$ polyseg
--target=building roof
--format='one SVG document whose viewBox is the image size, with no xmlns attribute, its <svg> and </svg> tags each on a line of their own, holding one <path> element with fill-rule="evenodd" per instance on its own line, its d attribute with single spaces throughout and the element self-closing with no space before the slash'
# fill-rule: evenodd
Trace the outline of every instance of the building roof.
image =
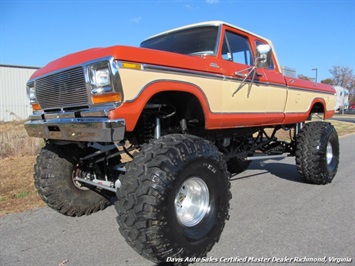
<svg viewBox="0 0 355 266">
<path fill-rule="evenodd" d="M 27 66 L 18 65 L 4 64 L 0 64 L 0 67 L 5 67 L 14 68 L 18 68 L 33 69 L 38 69 L 41 67 Z"/>
</svg>

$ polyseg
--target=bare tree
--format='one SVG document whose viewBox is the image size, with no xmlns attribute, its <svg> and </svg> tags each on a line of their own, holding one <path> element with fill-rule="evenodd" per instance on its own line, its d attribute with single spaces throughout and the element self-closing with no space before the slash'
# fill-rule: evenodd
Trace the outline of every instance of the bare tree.
<svg viewBox="0 0 355 266">
<path fill-rule="evenodd" d="M 332 80 L 334 85 L 338 85 L 348 89 L 350 90 L 355 88 L 355 77 L 353 74 L 353 70 L 348 67 L 336 66 L 334 66 L 332 70 L 331 68 L 329 71 L 333 76 Z"/>
</svg>

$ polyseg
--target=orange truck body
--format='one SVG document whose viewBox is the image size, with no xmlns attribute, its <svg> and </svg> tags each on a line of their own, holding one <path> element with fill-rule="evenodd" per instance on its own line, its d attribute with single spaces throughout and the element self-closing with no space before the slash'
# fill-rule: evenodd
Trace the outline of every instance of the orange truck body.
<svg viewBox="0 0 355 266">
<path fill-rule="evenodd" d="M 239 73 L 246 74 L 245 69 L 251 66 L 227 60 L 222 56 L 222 44 L 226 32 L 240 35 L 248 40 L 252 58 L 256 57 L 256 43 L 268 44 L 273 47 L 270 41 L 260 36 L 223 22 L 206 22 L 174 30 L 177 31 L 187 28 L 200 27 L 208 25 L 218 27 L 219 31 L 216 51 L 212 54 L 187 55 L 183 54 L 139 47 L 119 46 L 91 49 L 67 55 L 50 63 L 33 74 L 31 82 L 74 67 L 107 58 L 113 62 L 118 70 L 121 90 L 118 97 L 110 97 L 110 94 L 101 96 L 93 96 L 88 93 L 88 109 L 115 102 L 105 113 L 108 121 L 120 119 L 124 122 L 124 130 L 128 132 L 133 131 L 144 108 L 151 98 L 158 93 L 171 91 L 188 93 L 197 98 L 202 108 L 205 121 L 205 130 L 276 125 L 285 125 L 303 122 L 308 118 L 315 105 L 322 112 L 325 119 L 330 118 L 334 113 L 335 99 L 335 90 L 329 85 L 283 76 L 274 49 L 272 51 L 273 69 L 265 68 L 257 68 L 255 81 L 246 80 L 246 85 L 241 87 L 235 95 L 233 94 L 243 80 L 243 76 L 235 74 Z M 26 126 L 31 136 L 45 137 L 49 135 L 36 133 L 38 129 L 32 130 L 39 117 L 43 120 L 48 112 L 41 107 L 41 102 L 34 102 L 34 115 L 30 119 Z"/>
</svg>

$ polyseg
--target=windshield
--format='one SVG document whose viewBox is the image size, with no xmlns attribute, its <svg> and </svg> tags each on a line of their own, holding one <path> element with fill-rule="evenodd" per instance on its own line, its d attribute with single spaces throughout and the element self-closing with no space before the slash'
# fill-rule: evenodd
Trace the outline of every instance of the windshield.
<svg viewBox="0 0 355 266">
<path fill-rule="evenodd" d="M 172 32 L 149 39 L 141 43 L 140 47 L 173 52 L 183 54 L 215 54 L 217 45 L 218 26 L 205 26 L 203 27 L 191 28 L 178 31 Z"/>
</svg>

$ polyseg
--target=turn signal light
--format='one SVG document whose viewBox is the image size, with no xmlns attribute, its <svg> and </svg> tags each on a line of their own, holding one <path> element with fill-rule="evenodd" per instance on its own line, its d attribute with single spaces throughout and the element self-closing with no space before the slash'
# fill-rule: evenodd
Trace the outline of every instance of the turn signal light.
<svg viewBox="0 0 355 266">
<path fill-rule="evenodd" d="M 122 67 L 124 68 L 133 69 L 140 70 L 142 67 L 142 65 L 137 63 L 126 62 L 122 62 Z"/>
<path fill-rule="evenodd" d="M 39 104 L 37 103 L 33 103 L 32 106 L 33 111 L 37 111 L 41 110 L 41 108 Z"/>
<path fill-rule="evenodd" d="M 111 93 L 109 94 L 93 95 L 92 98 L 92 103 L 95 104 L 105 103 L 112 102 L 119 102 L 123 99 L 122 98 L 120 93 Z"/>
</svg>

